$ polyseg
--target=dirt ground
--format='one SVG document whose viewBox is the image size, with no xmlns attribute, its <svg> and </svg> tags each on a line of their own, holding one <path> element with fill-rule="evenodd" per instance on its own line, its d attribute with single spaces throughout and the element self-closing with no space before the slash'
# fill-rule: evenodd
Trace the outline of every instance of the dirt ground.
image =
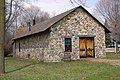
<svg viewBox="0 0 120 80">
<path fill-rule="evenodd" d="M 113 60 L 111 59 L 101 59 L 97 58 L 99 59 L 92 59 L 89 61 L 97 62 L 101 62 L 110 63 L 111 65 L 120 66 L 120 59 Z"/>
</svg>

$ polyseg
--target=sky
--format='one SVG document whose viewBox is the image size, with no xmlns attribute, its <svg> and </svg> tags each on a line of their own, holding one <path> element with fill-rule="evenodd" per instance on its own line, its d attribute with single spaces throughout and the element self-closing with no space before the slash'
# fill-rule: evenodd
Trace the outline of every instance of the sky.
<svg viewBox="0 0 120 80">
<path fill-rule="evenodd" d="M 28 6 L 32 4 L 33 5 L 35 5 L 41 8 L 41 10 L 45 11 L 52 15 L 57 15 L 71 9 L 79 5 L 76 5 L 78 4 L 72 5 L 69 0 L 30 0 L 30 1 L 25 3 L 26 6 Z M 86 3 L 87 7 L 84 7 L 92 14 L 93 13 L 95 5 L 98 1 L 99 0 L 87 0 L 87 5 Z"/>
</svg>

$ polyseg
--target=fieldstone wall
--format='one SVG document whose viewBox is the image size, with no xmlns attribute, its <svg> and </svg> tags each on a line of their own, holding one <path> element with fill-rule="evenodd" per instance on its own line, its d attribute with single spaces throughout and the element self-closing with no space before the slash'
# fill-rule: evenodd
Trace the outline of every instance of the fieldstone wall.
<svg viewBox="0 0 120 80">
<path fill-rule="evenodd" d="M 70 53 L 71 55 L 71 59 L 74 60 L 80 59 L 79 54 L 80 54 L 79 49 L 79 37 L 80 35 L 84 35 L 95 36 L 94 38 L 95 52 L 95 58 L 101 57 L 105 57 L 105 31 L 103 27 L 89 15 L 81 9 L 77 9 L 77 10 L 73 12 L 64 18 L 59 22 L 57 23 L 52 27 L 51 26 L 50 40 L 48 48 L 49 49 L 45 52 L 44 57 L 46 61 L 61 61 L 64 55 L 65 48 L 64 41 L 65 37 L 71 37 L 72 39 L 72 52 Z"/>
<path fill-rule="evenodd" d="M 79 47 L 79 37 L 80 35 L 84 35 L 95 36 L 94 38 L 95 52 L 95 58 L 100 57 L 105 57 L 105 31 L 103 27 L 88 14 L 83 10 L 79 8 L 75 10 L 75 11 L 68 15 L 64 18 L 58 22 L 50 28 L 50 31 L 47 31 L 37 34 L 16 40 L 16 57 L 24 58 L 28 58 L 35 59 L 41 61 L 47 61 L 58 62 L 62 60 L 64 56 L 65 47 L 64 42 L 65 37 L 71 37 L 72 41 L 72 52 L 70 52 L 71 56 L 71 59 L 74 60 L 80 59 L 79 54 L 80 56 Z M 19 44 L 20 42 L 20 47 L 21 51 L 19 51 Z"/>
<path fill-rule="evenodd" d="M 47 49 L 49 41 L 49 37 L 50 31 L 49 30 L 45 30 L 47 31 L 38 34 L 32 35 L 27 37 L 21 38 L 15 41 L 16 45 L 16 52 L 15 57 L 27 59 L 30 59 L 28 58 L 40 61 L 43 61 L 44 59 L 44 49 Z M 19 48 L 20 46 L 20 50 L 19 52 Z"/>
</svg>

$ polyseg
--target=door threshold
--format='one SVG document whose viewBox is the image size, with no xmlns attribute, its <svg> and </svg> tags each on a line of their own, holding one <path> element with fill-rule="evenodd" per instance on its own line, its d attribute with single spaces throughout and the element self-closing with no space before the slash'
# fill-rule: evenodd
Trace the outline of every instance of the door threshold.
<svg viewBox="0 0 120 80">
<path fill-rule="evenodd" d="M 94 59 L 96 58 L 80 58 L 80 60 L 89 60 Z"/>
</svg>

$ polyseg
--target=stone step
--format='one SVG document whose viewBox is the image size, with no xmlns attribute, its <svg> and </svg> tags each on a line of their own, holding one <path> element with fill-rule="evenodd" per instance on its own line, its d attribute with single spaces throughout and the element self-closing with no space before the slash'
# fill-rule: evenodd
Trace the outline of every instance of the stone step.
<svg viewBox="0 0 120 80">
<path fill-rule="evenodd" d="M 71 60 L 71 56 L 69 52 L 65 52 L 64 55 L 63 60 Z"/>
</svg>

